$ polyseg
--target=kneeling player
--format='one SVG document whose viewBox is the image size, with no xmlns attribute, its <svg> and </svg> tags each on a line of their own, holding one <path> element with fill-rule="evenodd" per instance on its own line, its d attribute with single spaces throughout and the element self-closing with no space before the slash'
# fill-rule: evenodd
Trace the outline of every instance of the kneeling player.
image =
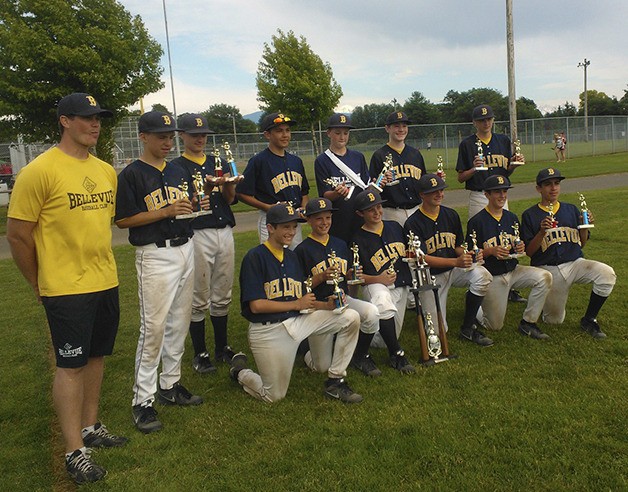
<svg viewBox="0 0 628 492">
<path fill-rule="evenodd" d="M 353 392 L 345 381 L 346 372 L 357 342 L 360 320 L 357 312 L 349 308 L 339 315 L 331 311 L 335 306 L 333 300 L 325 302 L 317 301 L 313 293 L 302 293 L 304 276 L 297 255 L 287 248 L 291 243 L 296 233 L 299 214 L 291 205 L 277 204 L 269 209 L 267 215 L 268 240 L 248 252 L 243 259 L 240 275 L 242 313 L 249 322 L 249 343 L 260 374 L 244 367 L 242 356 L 235 355 L 232 362 L 231 377 L 239 382 L 247 393 L 266 402 L 273 402 L 283 399 L 287 392 L 298 345 L 309 336 L 312 357 L 318 370 L 327 371 L 328 375 L 324 391 L 326 396 L 349 403 L 362 402 L 362 396 Z M 311 314 L 300 314 L 300 310 L 316 308 Z M 335 345 L 332 338 L 335 333 Z"/>
<path fill-rule="evenodd" d="M 552 283 L 551 273 L 539 268 L 519 265 L 517 258 L 509 258 L 512 243 L 514 252 L 524 254 L 525 244 L 521 241 L 516 242 L 517 234 L 514 229 L 519 227 L 517 216 L 504 208 L 507 198 L 507 191 L 511 186 L 508 178 L 500 175 L 492 175 L 484 181 L 484 193 L 488 200 L 487 206 L 469 220 L 467 229 L 468 239 L 470 242 L 469 231 L 476 231 L 476 239 L 483 249 L 483 256 L 485 260 L 485 268 L 494 276 L 482 304 L 483 323 L 490 330 L 502 330 L 508 301 L 508 293 L 511 289 L 532 288 L 518 329 L 521 334 L 537 339 L 548 339 L 548 335 L 542 332 L 536 324 Z M 508 244 L 502 244 L 503 240 Z"/>
</svg>

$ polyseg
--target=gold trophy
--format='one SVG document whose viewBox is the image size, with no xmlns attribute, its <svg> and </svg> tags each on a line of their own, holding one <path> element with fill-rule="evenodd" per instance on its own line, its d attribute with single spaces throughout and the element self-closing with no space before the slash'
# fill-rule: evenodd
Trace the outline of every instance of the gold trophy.
<svg viewBox="0 0 628 492">
<path fill-rule="evenodd" d="M 186 182 L 184 178 L 181 178 L 181 183 L 178 187 L 186 197 L 189 197 L 188 190 L 189 190 L 189 186 L 187 180 Z M 180 214 L 175 216 L 175 219 L 179 220 L 188 219 L 192 219 L 196 217 L 197 215 L 196 211 L 191 213 L 185 214 Z"/>
<path fill-rule="evenodd" d="M 408 240 L 408 246 L 406 249 L 406 255 L 402 259 L 403 262 L 410 263 L 416 263 L 417 259 L 416 250 L 417 240 L 420 248 L 420 241 L 416 235 L 411 230 L 407 236 Z"/>
<path fill-rule="evenodd" d="M 558 226 L 558 222 L 555 217 L 554 212 L 554 207 L 553 203 L 550 202 L 547 207 L 549 216 L 552 221 L 552 226 L 547 230 L 555 230 Z"/>
<path fill-rule="evenodd" d="M 392 180 L 385 185 L 388 186 L 392 186 L 397 185 L 399 184 L 399 180 L 397 177 L 396 172 L 394 168 L 394 164 L 392 154 L 388 153 L 386 157 L 387 166 L 390 171 L 392 176 Z"/>
<path fill-rule="evenodd" d="M 589 212 L 584 195 L 578 192 L 578 195 L 580 202 L 582 219 L 583 223 L 578 225 L 578 229 L 595 228 L 594 224 L 590 223 L 589 216 Z"/>
<path fill-rule="evenodd" d="M 310 275 L 304 282 L 304 283 L 306 294 L 312 293 L 312 278 Z M 303 309 L 299 311 L 302 314 L 309 314 L 315 311 L 315 308 L 306 308 L 308 309 Z"/>
<path fill-rule="evenodd" d="M 332 311 L 336 314 L 340 314 L 346 310 L 348 306 L 345 301 L 345 294 L 342 288 L 341 289 L 338 283 L 342 281 L 342 277 L 338 276 L 340 275 L 337 269 L 332 276 L 332 282 L 334 286 L 333 295 L 334 297 L 335 309 Z"/>
<path fill-rule="evenodd" d="M 336 271 L 334 275 L 337 279 L 332 278 L 331 280 L 327 280 L 326 283 L 330 285 L 335 284 L 344 280 L 344 277 L 340 276 L 340 264 L 336 255 L 336 253 L 333 249 L 329 255 L 328 253 L 329 262 L 329 266 L 335 269 Z"/>
<path fill-rule="evenodd" d="M 445 176 L 443 158 L 441 155 L 437 155 L 437 168 L 436 175 L 445 180 Z"/>
<path fill-rule="evenodd" d="M 476 172 L 477 171 L 487 171 L 488 169 L 484 163 L 485 163 L 485 159 L 483 151 L 482 141 L 478 138 L 476 141 L 477 152 L 477 156 L 481 158 L 483 160 L 483 164 L 481 166 L 475 167 Z"/>
<path fill-rule="evenodd" d="M 520 235 L 520 227 L 518 222 L 516 222 L 512 225 L 512 229 L 514 234 L 514 238 L 512 244 L 514 251 L 508 256 L 511 258 L 517 258 L 527 255 L 524 253 L 517 253 L 516 247 L 522 242 Z"/>
<path fill-rule="evenodd" d="M 473 229 L 470 235 L 472 241 L 472 245 L 473 262 L 476 264 L 481 265 L 485 262 L 483 260 L 479 261 L 478 260 L 479 248 L 477 244 L 477 239 L 476 231 L 474 230 Z"/>
<path fill-rule="evenodd" d="M 396 260 L 397 262 L 398 257 L 393 257 L 395 258 L 391 258 L 391 261 L 389 266 L 387 270 L 390 275 L 392 275 L 396 274 L 395 266 Z M 396 287 L 394 282 L 393 284 L 388 285 L 388 288 L 392 290 Z"/>
<path fill-rule="evenodd" d="M 214 172 L 214 177 L 219 178 L 223 176 L 224 172 L 223 173 L 222 162 L 220 156 L 220 151 L 218 148 L 214 147 L 212 154 L 214 157 L 215 161 Z"/>
<path fill-rule="evenodd" d="M 522 158 L 521 147 L 521 143 L 519 139 L 518 139 L 513 142 L 513 144 L 515 149 L 514 160 L 511 160 L 509 164 L 515 166 L 520 166 L 525 165 L 525 161 Z"/>
<path fill-rule="evenodd" d="M 357 273 L 360 268 L 359 257 L 359 249 L 358 245 L 354 243 L 351 247 L 353 254 L 353 262 L 352 266 L 353 270 L 352 274 L 352 278 L 347 281 L 347 285 L 357 285 L 364 284 L 364 280 L 358 277 Z"/>
<path fill-rule="evenodd" d="M 230 177 L 225 180 L 231 183 L 236 183 L 244 179 L 244 176 L 239 174 L 238 173 L 235 160 L 229 144 L 226 140 L 223 143 L 222 147 L 225 151 L 226 156 L 229 168 Z"/>
<path fill-rule="evenodd" d="M 349 200 L 354 192 L 355 186 L 352 182 L 342 182 L 341 179 L 343 178 L 330 177 L 325 179 L 322 181 L 330 186 L 334 189 L 340 185 L 343 185 L 348 188 L 349 192 L 344 198 L 345 202 Z"/>
<path fill-rule="evenodd" d="M 197 199 L 198 203 L 198 210 L 193 213 L 197 216 L 208 215 L 212 214 L 212 210 L 205 210 L 201 208 L 201 200 L 205 197 L 204 186 L 204 180 L 201 172 L 197 171 L 193 176 L 193 185 Z"/>
<path fill-rule="evenodd" d="M 394 173 L 393 167 L 394 163 L 392 158 L 392 154 L 388 154 L 383 164 L 383 167 L 378 177 L 373 185 L 380 193 L 383 192 L 383 188 L 381 187 L 381 183 L 385 176 L 386 172 L 391 171 L 391 173 Z M 393 181 L 392 181 L 386 185 L 395 185 L 399 183 L 399 180 L 394 181 L 394 174 L 393 177 Z"/>
<path fill-rule="evenodd" d="M 427 327 L 427 345 L 428 355 L 432 358 L 438 358 L 442 353 L 442 348 L 441 341 L 438 335 L 435 330 L 433 322 L 429 312 L 425 314 L 425 318 Z"/>
</svg>

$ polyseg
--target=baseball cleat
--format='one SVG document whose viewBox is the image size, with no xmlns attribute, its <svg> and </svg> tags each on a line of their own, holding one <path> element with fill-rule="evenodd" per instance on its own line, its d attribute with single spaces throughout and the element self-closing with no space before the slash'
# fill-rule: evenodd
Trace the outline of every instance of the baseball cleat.
<svg viewBox="0 0 628 492">
<path fill-rule="evenodd" d="M 460 339 L 470 341 L 484 347 L 492 346 L 494 344 L 493 340 L 484 335 L 481 331 L 477 329 L 475 325 L 472 325 L 470 329 L 465 329 L 461 328 L 460 335 Z"/>
<path fill-rule="evenodd" d="M 83 436 L 83 442 L 86 447 L 95 448 L 104 448 L 119 447 L 123 446 L 128 442 L 128 438 L 111 434 L 105 426 L 101 422 L 97 422 L 94 426 L 94 430 Z"/>
<path fill-rule="evenodd" d="M 511 302 L 522 303 L 526 303 L 527 299 L 522 296 L 521 295 L 518 291 L 514 290 L 510 290 L 509 293 L 508 300 Z"/>
<path fill-rule="evenodd" d="M 580 325 L 583 331 L 587 333 L 595 339 L 599 340 L 607 338 L 606 334 L 602 332 L 596 319 L 590 319 L 583 317 L 580 322 Z"/>
<path fill-rule="evenodd" d="M 389 360 L 390 366 L 399 371 L 403 374 L 411 374 L 416 372 L 415 368 L 411 365 L 405 355 L 404 350 L 399 350 L 398 352 L 391 356 Z"/>
<path fill-rule="evenodd" d="M 77 484 L 82 484 L 95 482 L 105 477 L 107 473 L 105 469 L 93 462 L 91 458 L 91 450 L 88 448 L 83 451 L 79 448 L 69 456 L 66 457 L 66 470 L 68 473 Z"/>
<path fill-rule="evenodd" d="M 231 358 L 231 367 L 229 372 L 231 380 L 238 381 L 238 375 L 240 371 L 246 368 L 247 364 L 247 357 L 244 353 L 240 352 L 236 354 Z"/>
<path fill-rule="evenodd" d="M 210 354 L 207 352 L 202 352 L 194 357 L 192 363 L 193 368 L 197 373 L 204 374 L 214 372 L 218 369 L 212 364 Z"/>
<path fill-rule="evenodd" d="M 518 327 L 518 331 L 524 336 L 528 336 L 534 339 L 541 340 L 549 339 L 550 336 L 541 331 L 535 323 L 530 323 L 522 319 Z"/>
<path fill-rule="evenodd" d="M 326 397 L 333 399 L 339 400 L 346 403 L 358 403 L 362 401 L 363 397 L 352 390 L 344 379 L 328 379 L 325 384 L 325 389 L 324 393 Z"/>
<path fill-rule="evenodd" d="M 216 350 L 215 359 L 217 363 L 225 363 L 230 364 L 232 359 L 236 354 L 232 347 L 226 344 L 221 351 Z"/>
<path fill-rule="evenodd" d="M 169 390 L 158 389 L 158 401 L 164 405 L 177 405 L 184 406 L 199 405 L 203 403 L 203 399 L 197 395 L 192 395 L 180 382 L 176 382 Z"/>
<path fill-rule="evenodd" d="M 359 370 L 367 376 L 372 377 L 376 377 L 381 376 L 382 372 L 377 367 L 370 354 L 366 354 L 366 355 L 357 359 L 354 357 L 351 362 L 351 366 Z"/>
<path fill-rule="evenodd" d="M 143 406 L 140 404 L 133 406 L 132 412 L 134 424 L 138 430 L 146 434 L 158 431 L 162 429 L 162 424 L 157 418 L 157 412 L 152 405 L 153 404 Z"/>
</svg>

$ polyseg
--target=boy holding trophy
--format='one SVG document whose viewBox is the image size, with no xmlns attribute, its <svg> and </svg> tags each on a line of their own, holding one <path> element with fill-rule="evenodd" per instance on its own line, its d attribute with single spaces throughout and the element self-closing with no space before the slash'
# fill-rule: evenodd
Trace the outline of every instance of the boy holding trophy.
<svg viewBox="0 0 628 492">
<path fill-rule="evenodd" d="M 531 265 L 540 267 L 550 272 L 554 281 L 543 308 L 543 322 L 560 325 L 565 319 L 565 309 L 571 285 L 575 283 L 593 284 L 592 290 L 587 308 L 580 322 L 581 329 L 596 339 L 603 339 L 607 336 L 602 332 L 597 321 L 597 314 L 612 291 L 616 281 L 615 271 L 609 266 L 597 261 L 585 259 L 582 250 L 591 235 L 588 228 L 581 227 L 584 221 L 582 212 L 574 205 L 558 201 L 561 182 L 564 178 L 557 168 L 545 168 L 538 172 L 536 179 L 536 188 L 541 197 L 540 203 L 526 210 L 522 216 L 523 227 L 522 236 L 526 245 L 526 252 L 531 258 Z M 590 226 L 594 223 L 592 213 L 587 209 L 587 218 Z M 549 214 L 550 205 L 553 213 L 551 218 Z"/>
</svg>

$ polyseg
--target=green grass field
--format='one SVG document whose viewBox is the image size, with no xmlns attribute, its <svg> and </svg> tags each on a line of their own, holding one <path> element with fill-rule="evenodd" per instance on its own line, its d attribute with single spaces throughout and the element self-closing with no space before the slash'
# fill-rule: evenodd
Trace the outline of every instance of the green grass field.
<svg viewBox="0 0 628 492">
<path fill-rule="evenodd" d="M 615 268 L 619 282 L 598 318 L 609 339 L 598 343 L 579 330 L 578 323 L 589 297 L 590 286 L 574 286 L 563 326 L 541 326 L 552 338 L 545 343 L 524 338 L 515 331 L 524 306 L 510 304 L 504 331 L 492 334 L 496 344 L 486 350 L 457 340 L 456 332 L 462 318 L 463 289 L 452 289 L 449 303 L 450 347 L 460 358 L 431 368 L 419 368 L 416 375 L 403 377 L 387 366 L 383 349 L 371 352 L 384 374 L 374 381 L 350 368 L 349 383 L 366 398 L 362 404 L 349 406 L 325 399 L 321 393 L 325 375 L 310 373 L 298 358 L 287 398 L 270 406 L 254 400 L 229 379 L 225 365 L 214 375 L 200 376 L 191 371 L 191 349 L 184 356 L 183 383 L 206 399 L 204 405 L 194 408 L 157 408 L 165 429 L 151 436 L 136 432 L 130 418 L 134 359 L 139 323 L 133 249 L 129 246 L 115 248 L 119 271 L 122 317 L 114 355 L 108 358 L 100 414 L 109 428 L 132 439 L 124 449 L 96 451 L 94 457 L 110 471 L 105 480 L 88 487 L 92 490 L 362 491 L 419 490 L 622 490 L 628 489 L 628 432 L 626 424 L 628 369 L 627 301 L 628 237 L 625 232 L 628 188 L 587 193 L 587 202 L 596 215 L 596 227 L 585 250 L 587 257 L 609 263 Z M 3 289 L 0 341 L 1 364 L 0 433 L 1 490 L 74 490 L 63 469 L 61 440 L 50 401 L 52 359 L 45 316 L 11 260 L 1 260 L 0 267 Z M 236 301 L 230 311 L 230 343 L 247 352 L 246 325 Z M 413 362 L 420 356 L 414 315 L 408 311 L 401 339 Z M 237 234 L 237 262 L 257 240 L 255 233 Z M 519 215 L 535 200 L 511 202 L 511 209 Z M 576 202 L 575 195 L 565 195 L 565 201 Z M 236 284 L 234 299 L 240 294 Z"/>
</svg>

